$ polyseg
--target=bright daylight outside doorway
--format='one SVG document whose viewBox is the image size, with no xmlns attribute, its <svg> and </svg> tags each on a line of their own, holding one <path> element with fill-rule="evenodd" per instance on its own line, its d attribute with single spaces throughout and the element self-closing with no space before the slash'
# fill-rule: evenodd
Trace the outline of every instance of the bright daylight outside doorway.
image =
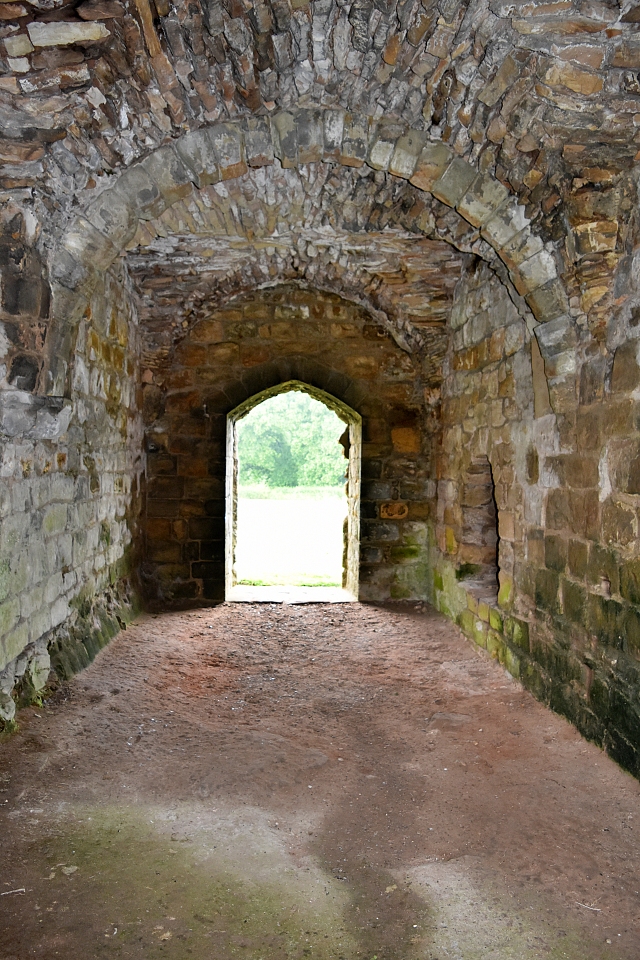
<svg viewBox="0 0 640 960">
<path fill-rule="evenodd" d="M 227 459 L 227 600 L 347 601 L 357 599 L 360 457 L 360 419 L 357 413 L 323 392 L 293 381 L 251 399 L 230 414 Z"/>
</svg>

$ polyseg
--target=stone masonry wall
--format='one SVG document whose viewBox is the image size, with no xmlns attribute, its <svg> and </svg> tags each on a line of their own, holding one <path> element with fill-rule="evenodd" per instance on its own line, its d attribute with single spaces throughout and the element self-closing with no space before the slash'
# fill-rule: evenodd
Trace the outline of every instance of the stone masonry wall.
<svg viewBox="0 0 640 960">
<path fill-rule="evenodd" d="M 67 400 L 35 398 L 5 379 L 0 400 L 0 721 L 11 721 L 15 711 L 14 699 L 36 692 L 45 685 L 52 663 L 65 676 L 90 660 L 101 644 L 118 630 L 129 614 L 133 594 L 127 581 L 129 558 L 136 523 L 142 444 L 136 389 L 137 326 L 123 278 L 107 274 L 81 321 L 76 348 L 72 396 Z M 5 309 L 0 328 L 0 339 L 14 319 Z"/>
<path fill-rule="evenodd" d="M 552 389 L 548 394 L 536 346 L 506 295 L 484 266 L 461 282 L 451 320 L 452 336 L 443 389 L 441 453 L 438 466 L 438 549 L 434 556 L 436 602 L 440 609 L 457 619 L 466 634 L 496 657 L 538 697 L 563 714 L 631 771 L 639 775 L 640 709 L 640 574 L 638 530 L 640 438 L 638 430 L 639 343 L 634 310 L 627 302 L 610 329 L 609 349 L 600 348 L 585 329 L 577 335 L 545 324 L 534 331 L 543 348 Z M 468 568 L 461 548 L 462 486 L 470 458 L 487 455 L 494 477 L 498 513 L 500 590 L 498 596 L 480 596 L 464 578 Z"/>
<path fill-rule="evenodd" d="M 145 532 L 146 536 L 144 576 L 148 596 L 158 603 L 218 601 L 224 598 L 225 417 L 237 404 L 268 388 L 293 378 L 323 389 L 354 408 L 363 418 L 360 598 L 428 597 L 432 589 L 427 567 L 427 521 L 433 513 L 434 485 L 430 477 L 430 438 L 422 382 L 421 358 L 403 352 L 365 310 L 336 296 L 289 285 L 262 290 L 237 298 L 195 325 L 170 351 L 147 352 L 148 367 L 143 373 L 148 462 Z"/>
</svg>

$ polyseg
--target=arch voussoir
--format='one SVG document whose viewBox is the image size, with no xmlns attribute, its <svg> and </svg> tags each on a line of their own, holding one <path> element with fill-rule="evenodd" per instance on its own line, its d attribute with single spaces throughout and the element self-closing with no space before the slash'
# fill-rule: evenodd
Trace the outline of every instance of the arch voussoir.
<svg viewBox="0 0 640 960">
<path fill-rule="evenodd" d="M 278 159 L 285 169 L 321 162 L 385 171 L 434 196 L 474 227 L 505 264 L 516 290 L 525 297 L 538 323 L 568 317 L 568 302 L 554 256 L 532 228 L 524 208 L 500 181 L 457 156 L 448 145 L 440 141 L 428 141 L 424 133 L 399 122 L 354 115 L 338 108 L 282 110 L 271 117 L 219 123 L 186 134 L 172 144 L 162 147 L 124 172 L 115 183 L 80 212 L 51 256 L 51 273 L 54 283 L 87 296 L 101 271 L 107 268 L 134 236 L 139 222 L 156 218 L 196 188 L 241 177 L 251 168 L 268 166 Z M 43 384 L 46 394 L 59 389 L 61 377 L 55 369 L 60 362 L 60 349 L 55 336 L 50 338 L 48 372 Z M 61 327 L 61 318 L 54 316 L 53 330 Z"/>
</svg>

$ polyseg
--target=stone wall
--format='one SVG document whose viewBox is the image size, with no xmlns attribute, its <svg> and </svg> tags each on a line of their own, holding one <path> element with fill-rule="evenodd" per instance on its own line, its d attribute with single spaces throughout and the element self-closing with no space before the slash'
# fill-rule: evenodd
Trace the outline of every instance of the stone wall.
<svg viewBox="0 0 640 960">
<path fill-rule="evenodd" d="M 640 713 L 637 696 L 640 682 L 640 576 L 638 529 L 640 441 L 638 430 L 639 345 L 633 311 L 626 303 L 615 334 L 621 345 L 599 350 L 585 330 L 568 344 L 562 330 L 537 327 L 533 339 L 504 291 L 484 266 L 467 272 L 453 309 L 451 349 L 444 368 L 441 453 L 438 466 L 438 549 L 434 555 L 436 602 L 440 609 L 457 619 L 468 636 L 495 656 L 538 697 L 563 714 L 637 776 L 639 772 Z M 491 463 L 498 511 L 499 594 L 478 590 L 464 544 L 464 484 L 470 462 L 485 455 Z M 540 362 L 536 336 L 546 352 L 552 390 L 549 395 Z M 556 361 L 570 349 L 571 364 Z M 556 388 L 562 372 L 562 389 Z"/>
<path fill-rule="evenodd" d="M 16 319 L 4 301 L 0 335 L 11 360 L 5 364 L 0 403 L 0 721 L 11 721 L 15 710 L 14 699 L 37 692 L 48 679 L 51 661 L 64 676 L 85 664 L 130 615 L 133 597 L 128 578 L 139 500 L 139 479 L 142 468 L 142 442 L 137 394 L 137 324 L 123 276 L 106 275 L 81 320 L 76 346 L 72 393 L 69 399 L 42 399 L 16 388 L 11 359 L 21 355 L 16 349 Z M 20 331 L 28 328 L 28 317 L 22 317 Z"/>
<path fill-rule="evenodd" d="M 145 530 L 146 536 L 144 577 L 148 596 L 157 603 L 218 601 L 224 598 L 225 416 L 238 404 L 267 388 L 295 379 L 326 391 L 359 412 L 363 418 L 360 598 L 429 597 L 427 521 L 433 515 L 434 485 L 430 476 L 430 423 L 426 410 L 420 357 L 403 352 L 365 310 L 338 297 L 290 285 L 262 290 L 236 299 L 195 324 L 170 350 L 159 349 L 156 356 L 147 350 L 148 368 L 143 372 L 148 468 Z"/>
</svg>

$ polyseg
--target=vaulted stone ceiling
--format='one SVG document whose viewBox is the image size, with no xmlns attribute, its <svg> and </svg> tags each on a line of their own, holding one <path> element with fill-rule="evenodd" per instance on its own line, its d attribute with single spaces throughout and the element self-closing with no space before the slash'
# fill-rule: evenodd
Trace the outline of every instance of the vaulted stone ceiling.
<svg viewBox="0 0 640 960">
<path fill-rule="evenodd" d="M 0 70 L 0 194 L 9 223 L 17 209 L 44 250 L 74 214 L 131 163 L 186 132 L 220 120 L 269 115 L 293 106 L 338 106 L 363 115 L 401 120 L 446 143 L 484 172 L 493 174 L 521 199 L 540 236 L 557 249 L 567 265 L 564 279 L 570 294 L 587 295 L 585 311 L 611 290 L 610 280 L 627 240 L 622 222 L 629 219 L 635 193 L 631 172 L 640 146 L 640 37 L 640 6 L 595 1 L 542 3 L 499 0 L 413 0 L 341 3 L 334 0 L 192 0 L 176 3 L 148 0 L 25 0 L 0 4 L 0 37 L 4 39 Z M 176 325 L 211 299 L 242 287 L 240 276 L 255 284 L 279 277 L 342 287 L 393 318 L 411 340 L 417 330 L 444 322 L 461 256 L 437 241 L 439 236 L 451 241 L 456 229 L 438 230 L 439 217 L 454 216 L 434 200 L 432 229 L 416 243 L 408 214 L 417 196 L 409 185 L 366 169 L 282 171 L 277 163 L 272 172 L 247 175 L 231 187 L 201 191 L 136 237 L 127 257 L 145 318 L 171 315 Z M 470 251 L 473 241 L 461 237 L 456 247 Z M 269 182 L 277 198 L 268 200 Z"/>
</svg>

